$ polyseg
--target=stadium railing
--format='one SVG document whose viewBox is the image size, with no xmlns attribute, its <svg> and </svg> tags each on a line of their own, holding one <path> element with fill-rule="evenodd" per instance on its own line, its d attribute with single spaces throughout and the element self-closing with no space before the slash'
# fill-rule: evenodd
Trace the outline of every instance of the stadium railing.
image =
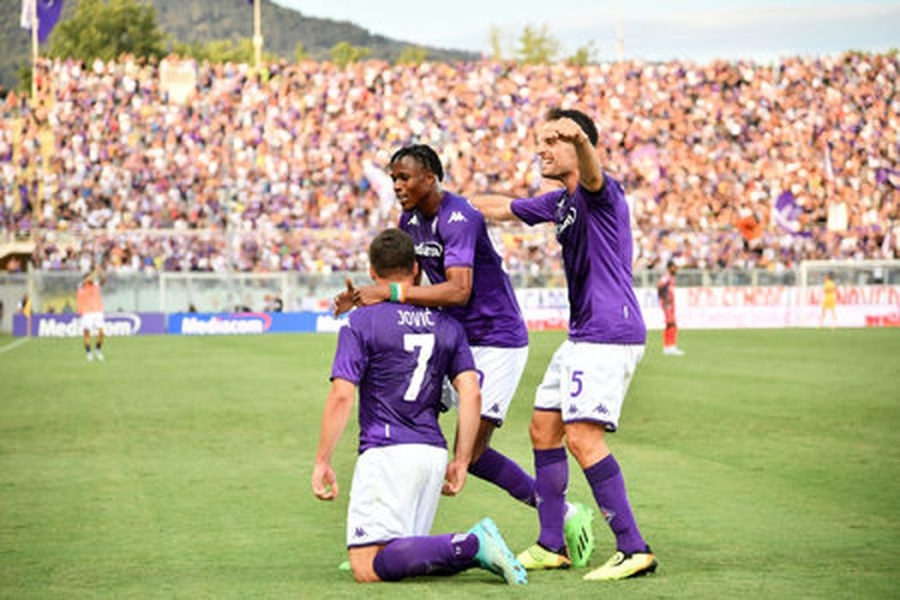
<svg viewBox="0 0 900 600">
<path fill-rule="evenodd" d="M 107 312 L 134 311 L 173 313 L 190 311 L 215 312 L 263 311 L 272 296 L 281 297 L 285 311 L 311 310 L 318 311 L 328 310 L 330 299 L 343 288 L 346 276 L 359 284 L 369 282 L 368 274 L 361 272 L 310 273 L 292 272 L 255 273 L 152 272 L 148 273 L 109 273 L 104 288 L 104 298 Z M 805 294 L 807 288 L 820 286 L 826 274 L 830 273 L 838 285 L 867 286 L 900 286 L 900 261 L 810 261 L 802 263 L 795 269 L 776 273 L 765 271 L 683 269 L 678 272 L 677 283 L 679 288 L 716 287 L 795 287 Z M 0 331 L 11 331 L 11 316 L 25 295 L 30 297 L 33 312 L 67 313 L 75 311 L 75 293 L 82 274 L 74 272 L 32 270 L 22 273 L 0 272 L 0 299 L 4 307 Z M 512 277 L 516 289 L 534 288 L 562 288 L 566 285 L 561 272 L 530 274 L 517 272 Z M 654 291 L 661 272 L 657 270 L 639 270 L 634 273 L 634 287 L 647 293 Z"/>
</svg>

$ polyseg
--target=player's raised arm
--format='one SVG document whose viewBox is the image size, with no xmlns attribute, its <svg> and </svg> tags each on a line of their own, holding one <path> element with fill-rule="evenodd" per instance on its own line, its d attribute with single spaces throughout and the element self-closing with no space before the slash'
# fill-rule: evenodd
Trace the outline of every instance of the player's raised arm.
<svg viewBox="0 0 900 600">
<path fill-rule="evenodd" d="M 355 397 L 356 385 L 344 379 L 334 378 L 330 391 L 324 407 L 319 444 L 315 460 L 312 477 L 312 489 L 315 496 L 323 500 L 334 500 L 338 495 L 338 485 L 336 476 L 330 464 L 331 458 L 349 419 Z"/>
<path fill-rule="evenodd" d="M 561 118 L 549 122 L 545 131 L 546 136 L 556 134 L 561 141 L 572 143 L 574 147 L 578 162 L 578 183 L 588 191 L 597 192 L 602 188 L 604 180 L 603 174 L 596 148 L 580 125 L 570 118 Z"/>
</svg>

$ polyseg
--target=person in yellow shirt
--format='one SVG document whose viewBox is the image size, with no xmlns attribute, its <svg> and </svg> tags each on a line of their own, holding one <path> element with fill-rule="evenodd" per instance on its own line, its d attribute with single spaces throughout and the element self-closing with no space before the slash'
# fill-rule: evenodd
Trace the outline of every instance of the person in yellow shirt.
<svg viewBox="0 0 900 600">
<path fill-rule="evenodd" d="M 101 289 L 104 279 L 96 268 L 86 275 L 79 286 L 76 296 L 77 310 L 80 316 L 83 330 L 83 337 L 87 360 L 92 361 L 96 358 L 99 362 L 104 360 L 102 349 L 104 338 L 104 308 Z M 96 334 L 96 342 L 92 353 L 91 347 L 91 336 Z"/>
<path fill-rule="evenodd" d="M 836 312 L 836 306 L 837 298 L 836 285 L 833 279 L 833 275 L 829 272 L 825 277 L 823 284 L 823 296 L 821 314 L 820 312 L 819 326 L 823 327 L 826 315 L 830 315 L 833 329 L 836 325 L 837 321 Z"/>
</svg>

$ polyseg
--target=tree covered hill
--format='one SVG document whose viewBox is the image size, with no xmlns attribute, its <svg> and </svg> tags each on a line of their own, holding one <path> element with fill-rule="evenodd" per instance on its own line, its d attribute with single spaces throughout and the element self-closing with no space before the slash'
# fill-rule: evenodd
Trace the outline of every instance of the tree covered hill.
<svg viewBox="0 0 900 600">
<path fill-rule="evenodd" d="M 308 56 L 317 60 L 331 59 L 330 49 L 342 42 L 370 49 L 369 57 L 395 61 L 405 49 L 415 45 L 374 34 L 349 22 L 307 17 L 300 12 L 282 7 L 268 0 L 262 0 L 262 27 L 266 52 L 291 60 L 298 43 L 302 45 Z M 174 40 L 187 43 L 200 43 L 216 40 L 235 40 L 251 37 L 253 32 L 253 7 L 245 0 L 151 0 L 156 9 L 159 28 Z M 21 65 L 28 64 L 30 55 L 30 33 L 20 28 L 21 0 L 0 0 L 0 87 L 10 89 L 19 85 L 18 70 Z M 477 58 L 473 53 L 446 49 L 425 48 L 428 60 L 447 61 L 466 60 Z M 67 0 L 63 18 L 74 9 L 78 0 Z"/>
</svg>

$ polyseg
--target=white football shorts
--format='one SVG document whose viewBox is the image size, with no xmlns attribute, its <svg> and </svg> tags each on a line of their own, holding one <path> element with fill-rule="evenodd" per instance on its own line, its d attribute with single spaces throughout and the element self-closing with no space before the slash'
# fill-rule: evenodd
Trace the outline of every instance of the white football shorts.
<svg viewBox="0 0 900 600">
<path fill-rule="evenodd" d="M 525 368 L 528 357 L 528 347 L 509 348 L 479 346 L 471 348 L 479 379 L 482 397 L 481 417 L 501 425 L 507 414 Z M 458 395 L 447 380 L 444 389 L 443 402 L 446 408 L 458 406 Z"/>
<path fill-rule="evenodd" d="M 536 392 L 534 406 L 536 410 L 560 410 L 563 422 L 592 421 L 604 424 L 607 431 L 617 431 L 622 407 L 634 373 L 644 354 L 644 345 L 621 345 L 566 341 L 556 350 Z"/>
<path fill-rule="evenodd" d="M 88 330 L 91 334 L 95 334 L 100 330 L 104 328 L 104 317 L 102 312 L 87 312 L 81 318 L 82 330 Z"/>
<path fill-rule="evenodd" d="M 348 548 L 375 544 L 384 544 L 396 538 L 429 535 L 441 494 L 448 461 L 448 453 L 446 449 L 424 444 L 399 444 L 393 446 L 370 448 L 358 457 L 352 480 L 348 510 L 346 540 Z"/>
</svg>

